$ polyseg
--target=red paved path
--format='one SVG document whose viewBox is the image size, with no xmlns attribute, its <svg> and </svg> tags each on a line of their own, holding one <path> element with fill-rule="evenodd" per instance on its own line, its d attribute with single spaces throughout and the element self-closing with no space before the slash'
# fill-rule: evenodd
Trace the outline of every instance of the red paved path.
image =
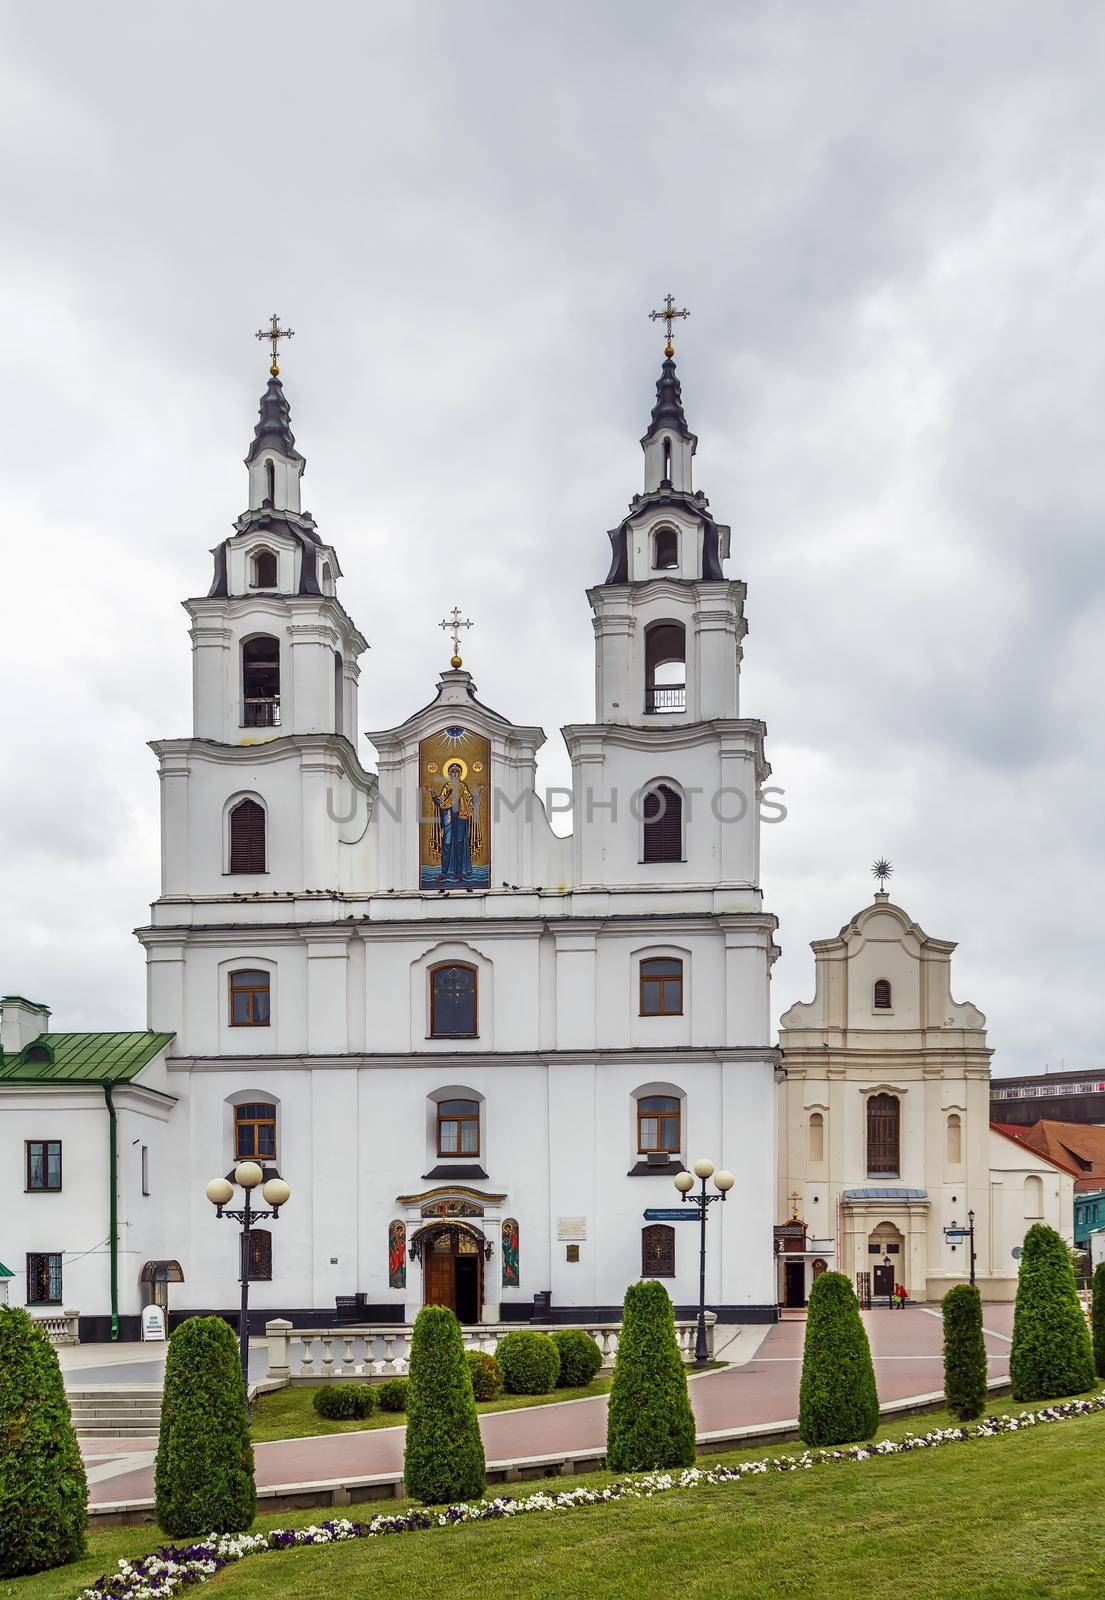
<svg viewBox="0 0 1105 1600">
<path fill-rule="evenodd" d="M 752 1361 L 696 1378 L 689 1387 L 700 1434 L 792 1420 L 797 1414 L 804 1320 L 774 1325 Z M 266 1487 L 402 1472 L 404 1429 L 395 1428 L 257 1444 L 255 1452 L 257 1486 Z M 864 1315 L 875 1363 L 880 1398 L 884 1403 L 942 1389 L 942 1319 L 917 1307 L 903 1311 L 875 1310 Z M 606 1438 L 606 1397 L 481 1416 L 480 1421 L 488 1462 L 603 1447 Z M 91 1487 L 92 1503 L 146 1499 L 154 1493 L 152 1465 L 100 1480 Z M 1012 1305 L 984 1307 L 991 1377 L 1007 1377 Z M 119 1441 L 102 1442 L 103 1453 L 124 1457 Z"/>
</svg>

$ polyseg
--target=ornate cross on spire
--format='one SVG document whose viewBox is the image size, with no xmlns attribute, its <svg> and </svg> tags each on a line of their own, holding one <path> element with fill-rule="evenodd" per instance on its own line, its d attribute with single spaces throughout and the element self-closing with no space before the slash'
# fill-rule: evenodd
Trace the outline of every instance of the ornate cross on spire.
<svg viewBox="0 0 1105 1600">
<path fill-rule="evenodd" d="M 294 330 L 279 327 L 279 318 L 277 314 L 273 314 L 270 320 L 271 328 L 258 330 L 256 337 L 260 340 L 271 341 L 272 349 L 272 360 L 270 368 L 270 373 L 274 378 L 279 376 L 278 353 L 278 342 L 280 338 L 294 337 Z"/>
<path fill-rule="evenodd" d="M 674 354 L 674 346 L 672 340 L 672 324 L 677 319 L 686 319 L 690 314 L 688 309 L 674 310 L 674 298 L 669 292 L 665 297 L 665 309 L 660 311 L 654 310 L 649 313 L 649 320 L 655 321 L 662 320 L 666 323 L 666 336 L 665 355 L 669 360 Z"/>
<path fill-rule="evenodd" d="M 460 630 L 470 628 L 474 625 L 470 620 L 462 619 L 459 608 L 454 606 L 450 617 L 443 620 L 439 625 L 442 629 L 453 634 L 453 654 L 450 664 L 454 670 L 460 669 L 463 663 L 459 653 L 460 637 Z"/>
<path fill-rule="evenodd" d="M 873 864 L 871 869 L 872 875 L 878 881 L 880 892 L 885 892 L 886 881 L 893 875 L 893 867 L 887 859 L 880 857 Z"/>
</svg>

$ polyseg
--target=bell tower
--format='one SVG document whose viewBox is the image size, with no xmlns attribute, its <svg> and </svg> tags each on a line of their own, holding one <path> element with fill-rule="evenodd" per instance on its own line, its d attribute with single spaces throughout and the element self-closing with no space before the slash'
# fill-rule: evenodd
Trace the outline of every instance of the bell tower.
<svg viewBox="0 0 1105 1600">
<path fill-rule="evenodd" d="M 644 456 L 644 492 L 633 496 L 627 516 L 609 533 L 613 555 L 605 583 L 589 591 L 596 637 L 596 715 L 599 722 L 668 725 L 739 716 L 738 684 L 741 644 L 746 628 L 743 612 L 745 585 L 727 578 L 722 566 L 729 554 L 730 528 L 714 520 L 705 494 L 693 488 L 693 466 L 698 440 L 687 424 L 671 336 L 671 320 L 689 313 L 674 310 L 669 294 L 666 311 L 650 314 L 667 322 L 668 336 L 649 425 L 640 443 Z"/>
</svg>

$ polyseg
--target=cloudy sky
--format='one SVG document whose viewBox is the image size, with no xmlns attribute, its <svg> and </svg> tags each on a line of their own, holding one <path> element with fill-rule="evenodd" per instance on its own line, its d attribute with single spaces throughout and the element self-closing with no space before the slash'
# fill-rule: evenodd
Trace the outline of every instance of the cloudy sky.
<svg viewBox="0 0 1105 1600">
<path fill-rule="evenodd" d="M 678 340 L 688 418 L 700 437 L 696 481 L 734 532 L 730 573 L 749 582 L 743 713 L 763 717 L 788 820 L 764 831 L 765 902 L 781 919 L 774 1012 L 813 991 L 809 940 L 833 933 L 870 898 L 873 856 L 893 858 L 895 896 L 931 934 L 960 941 L 953 988 L 987 1012 L 997 1071 L 1103 1065 L 1105 548 L 1105 16 L 1091 3 L 802 3 L 412 3 L 56 4 L 8 9 L 0 71 L 0 424 L 4 554 L 0 614 L 0 986 L 50 1002 L 59 1029 L 143 1025 L 143 956 L 133 937 L 158 883 L 157 767 L 145 741 L 190 732 L 190 653 L 181 597 L 206 591 L 212 548 L 245 504 L 244 456 L 266 370 L 254 332 L 274 309 L 297 331 L 283 362 L 310 508 L 343 559 L 345 603 L 373 645 L 362 677 L 361 727 L 388 727 L 428 700 L 447 651 L 436 623 L 456 601 L 477 621 L 465 652 L 484 702 L 549 734 L 542 781 L 564 781 L 559 726 L 592 716 L 593 650 L 585 587 L 605 576 L 609 529 L 640 485 L 639 437 L 649 412 L 662 342 L 645 315 L 669 289 L 693 311 Z"/>
</svg>

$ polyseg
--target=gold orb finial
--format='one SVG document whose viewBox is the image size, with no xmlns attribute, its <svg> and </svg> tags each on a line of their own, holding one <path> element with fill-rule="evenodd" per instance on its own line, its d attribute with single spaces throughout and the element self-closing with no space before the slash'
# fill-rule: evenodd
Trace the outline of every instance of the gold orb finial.
<svg viewBox="0 0 1105 1600">
<path fill-rule="evenodd" d="M 450 664 L 453 669 L 457 670 L 461 668 L 463 664 L 462 659 L 458 654 L 454 654 L 450 660 Z"/>
</svg>

